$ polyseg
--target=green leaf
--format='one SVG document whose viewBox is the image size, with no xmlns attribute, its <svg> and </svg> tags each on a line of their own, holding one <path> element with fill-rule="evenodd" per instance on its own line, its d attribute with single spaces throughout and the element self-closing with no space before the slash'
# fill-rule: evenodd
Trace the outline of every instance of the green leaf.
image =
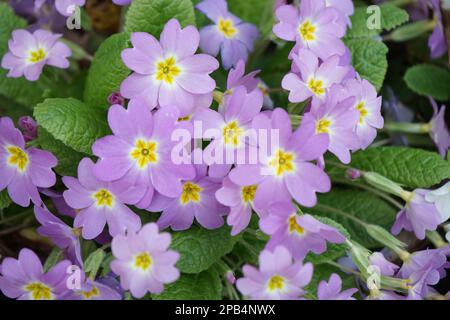
<svg viewBox="0 0 450 320">
<path fill-rule="evenodd" d="M 450 178 L 450 163 L 444 160 L 436 153 L 414 148 L 400 147 L 376 147 L 355 153 L 352 158 L 351 166 L 360 170 L 376 172 L 404 186 L 411 188 L 427 188 L 439 183 L 443 180 Z"/>
<path fill-rule="evenodd" d="M 77 172 L 78 164 L 83 158 L 89 155 L 82 153 L 76 151 L 69 147 L 65 145 L 61 141 L 57 140 L 49 133 L 40 126 L 38 129 L 38 138 L 36 142 L 41 148 L 50 152 L 56 156 L 58 160 L 58 165 L 54 169 L 59 175 L 64 176 L 77 176 Z"/>
<path fill-rule="evenodd" d="M 127 32 L 136 32 L 138 31 L 147 32 L 158 38 L 164 26 L 170 19 L 174 18 L 178 20 L 183 27 L 190 25 L 195 25 L 195 17 L 193 4 L 191 0 L 134 0 L 130 6 L 126 15 L 125 30 Z"/>
<path fill-rule="evenodd" d="M 106 114 L 101 110 L 89 107 L 80 101 L 72 98 L 56 98 L 54 99 L 47 99 L 43 102 L 37 105 L 34 111 L 34 116 L 40 126 L 50 133 L 56 139 L 62 142 L 76 151 L 87 154 L 91 154 L 91 147 L 94 141 L 106 135 L 110 132 L 106 120 Z"/>
<path fill-rule="evenodd" d="M 267 36 L 271 32 L 274 21 L 274 0 L 228 0 L 229 10 L 244 21 L 251 23 L 257 26 L 263 36 Z"/>
<path fill-rule="evenodd" d="M 450 99 L 450 72 L 442 68 L 433 65 L 421 64 L 412 67 L 408 69 L 404 77 L 408 87 L 417 94 L 424 96 L 430 96 L 438 100 L 444 101 Z"/>
<path fill-rule="evenodd" d="M 44 271 L 45 272 L 46 272 L 52 267 L 58 263 L 64 256 L 63 252 L 61 249 L 57 248 L 53 248 L 45 262 L 43 267 Z"/>
<path fill-rule="evenodd" d="M 198 273 L 211 267 L 218 259 L 227 254 L 233 249 L 234 245 L 238 238 L 230 236 L 230 230 L 228 227 L 224 227 L 214 230 L 208 230 L 195 226 L 186 231 L 173 233 L 172 243 L 171 248 L 180 253 L 181 257 L 177 264 L 177 266 L 181 272 L 188 273 Z"/>
<path fill-rule="evenodd" d="M 6 189 L 0 192 L 0 210 L 7 208 L 11 203 L 11 200 L 8 194 Z"/>
<path fill-rule="evenodd" d="M 327 243 L 327 251 L 323 253 L 318 255 L 311 252 L 306 256 L 305 261 L 313 263 L 315 266 L 321 264 L 331 261 L 335 260 L 340 257 L 344 255 L 348 248 L 348 247 L 345 243 L 339 244 Z M 343 235 L 348 239 L 352 238 L 351 237 L 348 231 L 340 224 L 333 220 L 329 218 L 319 216 L 315 216 L 316 219 L 323 223 L 335 228 Z"/>
<path fill-rule="evenodd" d="M 395 30 L 385 37 L 386 39 L 391 41 L 402 42 L 410 40 L 418 37 L 430 31 L 430 21 L 426 20 L 419 20 L 400 27 Z M 432 22 L 432 23 L 434 27 L 434 22 Z"/>
<path fill-rule="evenodd" d="M 20 78 L 8 78 L 7 75 L 8 71 L 0 67 L 0 94 L 5 96 L 19 103 L 30 107 L 42 100 L 43 90 L 41 86 L 42 81 L 35 82 L 31 82 L 22 77 Z M 27 22 L 19 17 L 15 16 L 10 6 L 5 3 L 0 3 L 0 59 L 8 50 L 8 41 L 11 37 L 12 32 L 17 29 L 23 29 L 27 27 Z"/>
<path fill-rule="evenodd" d="M 108 108 L 109 106 L 107 99 L 111 93 L 120 91 L 120 85 L 125 78 L 130 74 L 130 70 L 123 64 L 121 57 L 121 53 L 125 48 L 129 47 L 129 34 L 125 33 L 121 33 L 113 35 L 104 41 L 96 52 L 92 63 L 90 67 L 88 76 L 86 82 L 84 93 L 84 101 L 90 106 L 98 108 Z"/>
<path fill-rule="evenodd" d="M 221 300 L 222 287 L 221 280 L 218 273 L 214 270 L 210 269 L 197 274 L 182 274 L 179 279 L 175 282 L 166 286 L 165 290 L 160 295 L 152 295 L 153 300 Z"/>
<path fill-rule="evenodd" d="M 96 276 L 99 270 L 106 255 L 104 250 L 102 249 L 97 249 L 97 250 L 91 253 L 86 260 L 84 264 L 84 270 L 85 272 L 91 274 L 89 275 L 91 279 L 95 279 Z"/>
<path fill-rule="evenodd" d="M 351 219 L 352 216 L 367 223 L 379 225 L 389 230 L 394 222 L 396 210 L 383 200 L 372 194 L 364 191 L 354 190 L 342 190 L 334 188 L 330 193 L 319 196 L 317 206 L 307 210 L 313 214 L 328 217 L 340 223 L 348 232 L 353 240 L 368 248 L 375 248 L 381 245 L 370 237 L 363 226 Z M 342 214 L 337 213 L 336 210 L 339 210 Z"/>
<path fill-rule="evenodd" d="M 408 13 L 404 10 L 394 5 L 390 4 L 384 4 L 380 6 L 381 10 L 381 24 L 383 29 L 389 31 L 409 21 L 409 17 Z"/>
<path fill-rule="evenodd" d="M 387 70 L 388 65 L 387 60 L 388 47 L 382 42 L 369 38 L 362 38 L 358 39 L 347 39 L 345 42 L 351 52 L 352 58 L 352 64 L 355 69 L 362 77 L 370 82 L 375 86 L 377 90 L 381 89 Z"/>
<path fill-rule="evenodd" d="M 379 34 L 380 30 L 374 29 L 368 29 L 367 24 L 368 15 L 366 12 L 366 7 L 359 7 L 361 8 L 356 8 L 354 13 L 351 17 L 352 26 L 347 32 L 345 36 L 346 39 L 355 38 L 374 37 Z"/>
</svg>

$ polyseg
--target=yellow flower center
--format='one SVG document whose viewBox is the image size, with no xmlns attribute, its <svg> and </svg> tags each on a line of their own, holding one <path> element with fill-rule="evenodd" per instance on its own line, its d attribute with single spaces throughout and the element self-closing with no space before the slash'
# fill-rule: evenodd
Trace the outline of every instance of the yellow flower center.
<svg viewBox="0 0 450 320">
<path fill-rule="evenodd" d="M 284 288 L 285 284 L 285 279 L 282 277 L 278 275 L 273 275 L 269 280 L 267 286 L 270 291 L 276 291 L 281 290 Z"/>
<path fill-rule="evenodd" d="M 135 143 L 135 147 L 132 151 L 130 155 L 135 160 L 137 164 L 140 169 L 145 169 L 149 164 L 153 163 L 153 164 L 157 162 L 157 156 L 156 152 L 157 148 L 157 143 L 154 141 L 146 141 L 139 138 Z"/>
<path fill-rule="evenodd" d="M 33 282 L 28 284 L 24 287 L 25 291 L 31 292 L 31 296 L 33 300 L 51 300 L 53 299 L 53 295 L 50 288 L 44 284 L 39 282 Z"/>
<path fill-rule="evenodd" d="M 359 124 L 363 124 L 364 120 L 368 113 L 367 109 L 365 107 L 365 103 L 366 102 L 362 101 L 358 103 L 355 108 L 360 112 Z"/>
<path fill-rule="evenodd" d="M 331 121 L 325 118 L 324 118 L 317 121 L 316 126 L 316 134 L 327 133 L 329 133 L 329 126 L 331 125 Z"/>
<path fill-rule="evenodd" d="M 309 80 L 308 85 L 309 89 L 317 96 L 322 96 L 325 92 L 325 90 L 324 85 L 322 80 L 312 78 L 312 79 Z"/>
<path fill-rule="evenodd" d="M 29 61 L 33 63 L 36 63 L 45 59 L 46 58 L 46 54 L 44 50 L 41 48 L 35 51 L 32 51 L 30 52 Z"/>
<path fill-rule="evenodd" d="M 311 41 L 315 40 L 316 37 L 315 36 L 316 26 L 312 24 L 310 20 L 307 20 L 300 25 L 298 30 L 300 34 L 304 41 Z"/>
<path fill-rule="evenodd" d="M 26 169 L 29 162 L 29 158 L 25 151 L 23 150 L 19 147 L 14 146 L 10 146 L 5 149 L 8 151 L 9 155 L 8 160 L 8 164 L 12 165 L 17 167 L 17 168 L 20 172 L 24 172 Z"/>
<path fill-rule="evenodd" d="M 93 194 L 93 198 L 96 200 L 96 205 L 100 207 L 112 207 L 114 202 L 114 197 L 108 190 L 104 189 L 101 189 L 99 190 Z"/>
<path fill-rule="evenodd" d="M 198 185 L 190 182 L 186 182 L 183 186 L 183 190 L 181 195 L 180 198 L 181 203 L 184 205 L 188 204 L 190 202 L 198 203 L 200 200 L 200 193 L 203 189 Z"/>
<path fill-rule="evenodd" d="M 233 23 L 231 19 L 221 19 L 220 17 L 218 24 L 218 28 L 220 32 L 228 38 L 232 38 L 237 34 L 237 30 L 233 25 Z"/>
<path fill-rule="evenodd" d="M 231 144 L 232 145 L 236 147 L 238 147 L 240 143 L 239 138 L 243 135 L 244 131 L 243 129 L 239 127 L 237 121 L 232 121 L 227 124 L 223 129 L 223 136 L 224 144 L 227 145 Z"/>
<path fill-rule="evenodd" d="M 253 202 L 257 187 L 256 185 L 250 185 L 242 188 L 242 198 L 245 203 Z"/>
<path fill-rule="evenodd" d="M 157 66 L 156 79 L 159 81 L 163 81 L 167 83 L 168 84 L 172 84 L 174 80 L 174 78 L 178 76 L 181 72 L 180 68 L 176 65 L 176 62 L 174 57 L 170 57 L 166 59 L 167 60 L 157 62 Z"/>
<path fill-rule="evenodd" d="M 85 299 L 91 299 L 100 295 L 100 293 L 97 287 L 95 286 L 94 285 L 90 291 L 83 291 L 82 294 L 83 295 Z"/>
<path fill-rule="evenodd" d="M 191 115 L 186 115 L 188 116 L 178 118 L 178 122 L 187 121 L 189 121 L 191 119 Z"/>
<path fill-rule="evenodd" d="M 300 226 L 297 222 L 297 216 L 298 215 L 294 214 L 290 216 L 288 220 L 288 229 L 290 234 L 294 233 L 294 232 L 298 234 L 298 235 L 302 235 L 304 232 L 305 231 L 303 227 Z"/>
<path fill-rule="evenodd" d="M 140 269 L 144 271 L 148 270 L 152 264 L 152 259 L 149 253 L 145 252 L 143 252 L 135 256 L 135 267 Z"/>
<path fill-rule="evenodd" d="M 275 155 L 269 162 L 269 167 L 270 167 L 275 170 L 276 175 L 279 176 L 283 175 L 286 172 L 290 172 L 294 171 L 294 166 L 293 162 L 295 157 L 293 153 L 283 151 L 283 150 L 279 149 L 275 154 Z"/>
</svg>

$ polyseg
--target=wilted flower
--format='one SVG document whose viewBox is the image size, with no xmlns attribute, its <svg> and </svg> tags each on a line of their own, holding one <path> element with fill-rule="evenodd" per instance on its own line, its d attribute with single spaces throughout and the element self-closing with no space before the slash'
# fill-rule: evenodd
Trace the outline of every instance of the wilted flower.
<svg viewBox="0 0 450 320">
<path fill-rule="evenodd" d="M 317 290 L 317 296 L 319 300 L 356 300 L 351 296 L 359 290 L 355 288 L 349 289 L 342 291 L 342 279 L 337 274 L 333 273 L 330 277 L 328 282 L 322 280 L 319 284 Z"/>
<path fill-rule="evenodd" d="M 119 235 L 113 238 L 112 245 L 112 250 L 113 254 L 116 259 L 111 262 L 111 268 L 113 272 L 120 276 L 121 285 L 125 290 L 129 290 L 134 297 L 141 298 L 148 292 L 156 294 L 162 292 L 165 284 L 173 282 L 179 278 L 179 272 L 175 265 L 179 258 L 179 254 L 174 251 L 168 250 L 171 240 L 170 234 L 166 233 L 159 233 L 157 224 L 149 223 L 136 233 L 132 231 L 126 235 Z"/>
<path fill-rule="evenodd" d="M 348 67 L 340 66 L 339 57 L 337 56 L 332 56 L 319 65 L 319 60 L 317 56 L 309 50 L 301 49 L 298 54 L 293 56 L 293 63 L 300 73 L 292 72 L 285 76 L 282 81 L 282 87 L 290 92 L 289 95 L 289 101 L 295 103 L 304 101 L 311 97 L 314 97 L 322 100 L 325 99 L 331 87 L 335 84 L 340 84 L 349 71 Z"/>
<path fill-rule="evenodd" d="M 281 245 L 289 249 L 295 259 L 302 259 L 311 251 L 316 254 L 321 254 L 327 250 L 326 242 L 337 243 L 343 243 L 346 239 L 338 230 L 317 220 L 312 216 L 308 214 L 298 215 L 294 207 L 290 202 L 282 203 L 281 202 L 271 205 L 268 211 L 268 215 L 260 220 L 260 229 L 271 237 L 266 246 L 267 249 L 271 250 L 277 246 Z"/>
<path fill-rule="evenodd" d="M 269 146 L 269 155 L 263 155 L 257 164 L 240 164 L 230 172 L 229 176 L 232 182 L 240 186 L 257 185 L 254 201 L 255 206 L 262 209 L 267 209 L 272 202 L 290 201 L 291 196 L 300 204 L 306 206 L 314 206 L 317 200 L 315 192 L 328 192 L 331 187 L 330 179 L 324 171 L 316 165 L 310 162 L 319 158 L 324 154 L 328 145 L 328 137 L 322 134 L 316 135 L 310 133 L 316 129 L 308 125 L 301 125 L 296 131 L 292 132 L 290 118 L 285 110 L 278 108 L 272 112 L 271 119 L 262 113 L 253 119 L 253 128 L 257 130 L 261 129 L 271 132 L 272 128 L 279 131 L 279 143 L 275 146 Z"/>
<path fill-rule="evenodd" d="M 425 196 L 426 201 L 430 202 L 434 204 L 441 215 L 442 219 L 442 223 L 450 219 L 450 182 L 447 182 L 446 184 L 439 188 L 435 190 L 429 191 Z"/>
<path fill-rule="evenodd" d="M 67 58 L 71 56 L 71 51 L 69 47 L 63 43 L 57 40 L 62 36 L 45 30 L 38 30 L 31 33 L 28 30 L 18 29 L 13 31 L 12 36 L 8 43 L 9 51 L 3 56 L 1 64 L 2 68 L 9 70 L 7 77 L 18 78 L 23 76 L 30 81 L 35 81 L 39 79 L 43 69 L 46 64 L 60 68 L 69 68 L 69 62 Z"/>
<path fill-rule="evenodd" d="M 262 251 L 259 257 L 259 270 L 249 265 L 245 265 L 243 268 L 244 277 L 237 280 L 236 286 L 242 294 L 256 300 L 293 300 L 298 299 L 306 293 L 303 289 L 311 280 L 313 272 L 313 266 L 310 262 L 304 265 L 299 261 L 293 262 L 291 254 L 286 248 L 279 246 L 272 252 L 266 250 Z"/>
<path fill-rule="evenodd" d="M 326 7 L 326 0 L 302 0 L 299 9 L 291 5 L 280 6 L 276 11 L 276 15 L 280 22 L 274 26 L 273 31 L 279 38 L 289 41 L 296 41 L 303 48 L 310 50 L 321 59 L 325 60 L 334 55 L 343 55 L 345 52 L 345 46 L 341 39 L 345 35 L 346 27 L 346 22 L 339 11 L 332 7 Z"/>
<path fill-rule="evenodd" d="M 429 133 L 437 147 L 441 156 L 445 158 L 450 147 L 450 134 L 445 117 L 446 108 L 444 105 L 439 109 L 435 100 L 430 98 L 431 103 L 434 111 L 434 115 L 429 124 Z"/>
<path fill-rule="evenodd" d="M 193 25 L 182 29 L 177 19 L 171 19 L 165 26 L 161 34 L 159 43 L 152 35 L 142 32 L 136 32 L 131 35 L 131 41 L 133 48 L 125 49 L 122 53 L 122 59 L 126 66 L 134 72 L 121 83 L 120 93 L 126 98 L 131 99 L 130 103 L 142 103 L 150 109 L 157 107 L 176 106 L 180 109 L 182 117 L 192 114 L 198 106 L 199 99 L 206 95 L 211 97 L 217 83 L 208 75 L 219 67 L 217 60 L 207 54 L 195 54 L 199 44 L 200 36 L 197 30 Z M 210 99 L 205 105 L 200 107 L 209 107 Z"/>
<path fill-rule="evenodd" d="M 9 195 L 14 202 L 24 207 L 29 206 L 30 198 L 34 204 L 38 205 L 42 202 L 37 188 L 48 188 L 54 185 L 56 181 L 56 175 L 51 169 L 57 165 L 57 160 L 51 153 L 35 148 L 25 149 L 25 143 L 24 138 L 19 130 L 15 128 L 11 119 L 3 116 L 0 120 L 0 192 L 7 187 Z"/>
<path fill-rule="evenodd" d="M 79 240 L 80 230 L 72 228 L 51 213 L 47 208 L 43 208 L 39 206 L 35 206 L 34 211 L 36 218 L 41 225 L 37 230 L 42 235 L 49 238 L 56 246 L 67 251 L 67 257 L 74 263 L 78 264 L 79 266 L 83 266 L 83 262 L 81 253 L 80 238 Z"/>
<path fill-rule="evenodd" d="M 179 111 L 173 107 L 166 107 L 159 110 L 153 115 L 144 104 L 132 104 L 126 109 L 118 104 L 109 108 L 108 121 L 113 133 L 96 141 L 93 146 L 93 153 L 100 158 L 93 169 L 95 175 L 101 180 L 119 182 L 127 186 L 139 185 L 146 191 L 137 205 L 140 208 L 146 208 L 150 205 L 155 190 L 168 197 L 179 197 L 182 192 L 181 180 L 191 180 L 195 174 L 193 165 L 181 164 L 177 165 L 172 162 L 171 151 L 176 143 L 171 140 L 171 133 L 177 126 L 177 122 L 180 117 Z"/>
<path fill-rule="evenodd" d="M 45 274 L 41 262 L 36 254 L 31 250 L 24 248 L 20 252 L 17 260 L 9 257 L 5 258 L 2 263 L 0 282 L 0 289 L 4 295 L 10 298 L 22 300 L 57 300 L 62 298 L 67 292 L 66 281 L 68 268 L 71 264 L 69 260 L 65 260 L 60 262 L 54 266 Z"/>
<path fill-rule="evenodd" d="M 223 217 L 227 212 L 227 208 L 222 205 L 216 200 L 215 195 L 216 191 L 220 188 L 220 184 L 207 176 L 207 165 L 196 165 L 196 177 L 192 180 L 182 182 L 182 192 L 180 196 L 176 198 L 170 198 L 157 193 L 155 195 L 150 206 L 147 210 L 153 212 L 158 212 L 163 211 L 157 223 L 160 229 L 164 229 L 170 226 L 174 230 L 185 230 L 191 227 L 195 218 L 201 226 L 207 229 L 216 229 L 223 225 Z"/>
<path fill-rule="evenodd" d="M 435 205 L 425 200 L 425 195 L 430 191 L 421 189 L 417 189 L 412 192 L 406 192 L 404 197 L 406 202 L 405 206 L 397 215 L 396 220 L 390 231 L 394 234 L 399 234 L 402 229 L 405 229 L 414 233 L 418 239 L 424 239 L 426 230 L 433 231 L 437 229 L 438 225 L 442 222 L 442 218 Z"/>
<path fill-rule="evenodd" d="M 201 40 L 200 47 L 202 51 L 216 57 L 220 50 L 223 66 L 227 71 L 231 66 L 236 66 L 239 60 L 246 61 L 249 53 L 253 50 L 253 45 L 255 41 L 259 36 L 259 30 L 252 24 L 243 22 L 237 17 L 228 11 L 226 0 L 204 0 L 195 7 L 216 24 L 204 27 L 200 31 Z"/>
<path fill-rule="evenodd" d="M 80 210 L 76 216 L 74 222 L 74 228 L 81 228 L 81 233 L 84 239 L 93 239 L 101 234 L 106 224 L 108 224 L 110 234 L 114 236 L 128 232 L 140 230 L 141 224 L 140 218 L 124 204 L 136 204 L 143 196 L 146 189 L 142 186 L 135 186 L 120 182 L 104 182 L 97 179 L 93 173 L 94 164 L 90 158 L 85 158 L 79 163 L 78 170 L 78 180 L 72 177 L 63 177 L 63 182 L 69 189 L 65 191 L 63 195 L 65 200 L 72 208 Z"/>
</svg>

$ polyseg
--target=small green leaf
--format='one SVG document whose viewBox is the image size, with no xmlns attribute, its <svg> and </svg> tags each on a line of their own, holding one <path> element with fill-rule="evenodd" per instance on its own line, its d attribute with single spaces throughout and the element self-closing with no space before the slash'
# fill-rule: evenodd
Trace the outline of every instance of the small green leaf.
<svg viewBox="0 0 450 320">
<path fill-rule="evenodd" d="M 229 10 L 241 19 L 246 22 L 252 23 L 258 27 L 263 36 L 267 35 L 271 32 L 274 21 L 274 0 L 244 0 L 246 1 L 238 0 L 228 0 Z"/>
<path fill-rule="evenodd" d="M 62 250 L 58 248 L 54 248 L 49 255 L 45 262 L 43 267 L 44 271 L 45 272 L 46 272 L 60 261 L 61 261 L 64 256 Z"/>
<path fill-rule="evenodd" d="M 364 227 L 352 219 L 352 216 L 364 222 L 381 226 L 389 230 L 394 222 L 396 210 L 383 200 L 372 194 L 367 192 L 356 190 L 342 190 L 335 188 L 330 193 L 319 196 L 317 206 L 307 210 L 313 214 L 328 217 L 340 223 L 348 232 L 351 236 L 351 239 L 363 245 L 368 248 L 380 247 L 380 244 L 370 237 L 367 233 Z M 342 212 L 340 215 L 337 210 Z"/>
<path fill-rule="evenodd" d="M 0 210 L 7 208 L 11 203 L 11 200 L 8 194 L 6 189 L 0 192 Z"/>
<path fill-rule="evenodd" d="M 181 272 L 188 273 L 198 273 L 209 268 L 219 259 L 231 251 L 239 237 L 232 237 L 230 234 L 230 230 L 228 227 L 224 227 L 214 230 L 208 230 L 195 226 L 186 231 L 173 233 L 172 243 L 171 248 L 180 253 L 181 257 L 177 264 L 177 266 Z"/>
<path fill-rule="evenodd" d="M 350 166 L 362 170 L 376 172 L 404 186 L 411 188 L 427 188 L 439 183 L 443 180 L 450 178 L 450 164 L 444 160 L 436 153 L 414 148 L 400 147 L 377 147 L 358 152 L 353 155 Z"/>
<path fill-rule="evenodd" d="M 409 21 L 409 17 L 408 12 L 394 5 L 386 3 L 380 6 L 381 10 L 381 23 L 383 29 L 389 31 Z"/>
<path fill-rule="evenodd" d="M 414 66 L 408 69 L 404 77 L 405 80 L 409 88 L 416 93 L 423 96 L 430 96 L 438 100 L 444 101 L 450 99 L 450 72 L 442 68 L 433 65 L 423 64 Z"/>
<path fill-rule="evenodd" d="M 327 243 L 327 251 L 321 254 L 315 254 L 311 252 L 306 256 L 305 261 L 313 263 L 315 266 L 321 264 L 325 263 L 329 261 L 333 261 L 340 257 L 344 255 L 348 248 L 348 247 L 345 243 L 339 244 Z M 332 219 L 320 216 L 315 216 L 316 219 L 323 223 L 335 228 L 343 235 L 348 239 L 352 238 L 349 233 L 343 226 Z"/>
<path fill-rule="evenodd" d="M 115 92 L 119 92 L 121 82 L 132 72 L 123 64 L 121 57 L 121 53 L 125 48 L 129 47 L 129 34 L 125 33 L 119 33 L 111 36 L 103 42 L 95 54 L 94 59 L 90 67 L 88 76 L 86 82 L 84 94 L 84 99 L 87 104 L 93 107 L 105 109 L 109 107 L 108 98 L 111 93 Z"/>
<path fill-rule="evenodd" d="M 87 154 L 91 154 L 91 146 L 96 140 L 110 133 L 106 119 L 106 115 L 104 111 L 88 107 L 80 101 L 72 98 L 56 99 L 47 99 L 43 102 L 37 105 L 34 111 L 34 116 L 40 126 L 50 133 L 56 139 L 62 142 L 76 151 Z"/>
<path fill-rule="evenodd" d="M 89 274 L 89 275 L 91 279 L 95 279 L 96 276 L 99 270 L 106 255 L 104 250 L 102 249 L 97 249 L 97 250 L 91 253 L 87 258 L 84 265 L 84 271 Z"/>
<path fill-rule="evenodd" d="M 158 39 L 164 26 L 170 19 L 174 18 L 178 20 L 183 27 L 190 25 L 195 25 L 195 17 L 193 4 L 191 0 L 134 0 L 131 4 L 126 15 L 125 30 L 127 32 L 138 32 L 138 31 L 150 33 Z"/>
<path fill-rule="evenodd" d="M 210 269 L 197 274 L 182 274 L 179 279 L 175 282 L 166 286 L 165 290 L 160 295 L 152 295 L 153 300 L 221 300 L 222 287 L 221 280 L 218 273 L 214 270 Z"/>
<path fill-rule="evenodd" d="M 377 90 L 381 89 L 387 70 L 388 65 L 387 60 L 388 47 L 382 42 L 369 38 L 362 38 L 358 39 L 347 39 L 345 42 L 351 51 L 352 59 L 352 64 L 355 69 L 362 77 L 370 82 L 375 86 Z"/>
<path fill-rule="evenodd" d="M 82 153 L 76 151 L 69 147 L 65 145 L 61 141 L 57 140 L 43 128 L 39 126 L 38 131 L 38 138 L 36 142 L 41 148 L 50 152 L 58 159 L 58 165 L 54 168 L 55 172 L 62 176 L 77 176 L 77 172 L 78 164 L 83 158 L 89 155 Z"/>
</svg>

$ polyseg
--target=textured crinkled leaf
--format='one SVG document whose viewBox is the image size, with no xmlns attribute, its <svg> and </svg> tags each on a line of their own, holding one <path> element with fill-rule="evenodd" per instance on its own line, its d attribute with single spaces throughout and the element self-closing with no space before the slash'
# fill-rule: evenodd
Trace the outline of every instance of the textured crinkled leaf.
<svg viewBox="0 0 450 320">
<path fill-rule="evenodd" d="M 106 113 L 102 110 L 89 107 L 82 102 L 72 98 L 56 98 L 54 99 L 46 99 L 43 103 L 38 104 L 34 110 L 34 116 L 39 125 L 47 131 L 56 139 L 62 142 L 76 151 L 91 155 L 91 146 L 96 140 L 110 133 L 106 118 Z"/>
<path fill-rule="evenodd" d="M 228 0 L 229 10 L 234 14 L 244 21 L 256 25 L 264 36 L 270 34 L 274 21 L 274 0 L 244 0 L 246 1 L 238 0 Z"/>
<path fill-rule="evenodd" d="M 121 57 L 121 53 L 125 48 L 129 47 L 129 34 L 125 33 L 120 33 L 110 37 L 103 42 L 97 51 L 92 62 L 86 82 L 84 93 L 84 99 L 87 104 L 93 107 L 104 108 L 109 108 L 108 98 L 111 93 L 115 92 L 119 92 L 121 82 L 132 72 L 123 64 Z"/>
<path fill-rule="evenodd" d="M 210 269 L 197 274 L 182 274 L 179 279 L 175 282 L 166 286 L 164 291 L 158 295 L 152 295 L 152 300 L 221 300 L 222 284 L 219 274 L 214 269 Z"/>
<path fill-rule="evenodd" d="M 347 39 L 345 42 L 351 51 L 352 59 L 352 64 L 356 71 L 365 79 L 372 83 L 378 91 L 382 86 L 387 70 L 388 65 L 387 60 L 388 47 L 382 42 L 369 38 L 360 38 L 358 39 Z"/>
<path fill-rule="evenodd" d="M 6 208 L 11 204 L 11 200 L 8 194 L 6 189 L 0 192 L 0 210 Z"/>
<path fill-rule="evenodd" d="M 180 253 L 181 257 L 176 266 L 184 273 L 198 273 L 207 269 L 220 258 L 231 251 L 239 237 L 232 237 L 230 234 L 230 230 L 228 227 L 224 227 L 214 230 L 208 230 L 195 226 L 185 231 L 173 233 L 173 236 L 171 248 Z"/>
<path fill-rule="evenodd" d="M 381 10 L 381 25 L 383 29 L 389 31 L 409 21 L 409 16 L 406 11 L 394 5 L 386 3 L 380 6 Z"/>
<path fill-rule="evenodd" d="M 377 36 L 380 32 L 380 30 L 374 29 L 370 29 L 367 25 L 367 20 L 369 15 L 366 12 L 366 7 L 362 7 L 358 8 L 355 8 L 355 12 L 351 17 L 352 26 L 348 30 L 344 38 L 354 38 L 373 37 Z"/>
<path fill-rule="evenodd" d="M 194 7 L 191 0 L 134 0 L 130 6 L 126 15 L 125 31 L 130 32 L 135 32 L 140 31 L 147 32 L 158 38 L 166 22 L 173 18 L 177 19 L 183 27 L 190 25 L 195 25 L 195 20 Z"/>
<path fill-rule="evenodd" d="M 335 188 L 329 193 L 319 196 L 318 205 L 313 208 L 307 210 L 311 213 L 328 217 L 340 223 L 348 232 L 353 240 L 363 245 L 368 248 L 380 247 L 379 243 L 372 239 L 361 225 L 345 215 L 353 216 L 367 223 L 379 225 L 389 230 L 394 222 L 396 210 L 383 200 L 372 194 L 367 192 L 354 189 L 348 190 L 342 190 Z M 335 210 L 340 210 L 342 214 L 336 213 Z"/>
<path fill-rule="evenodd" d="M 36 82 L 31 82 L 22 77 L 20 78 L 8 78 L 7 75 L 8 71 L 0 67 L 0 94 L 1 94 L 21 104 L 31 107 L 42 100 L 43 90 L 41 85 Z M 12 37 L 12 32 L 16 29 L 24 29 L 27 25 L 26 21 L 14 15 L 13 11 L 7 3 L 0 3 L 0 60 L 8 50 L 8 40 Z"/>
<path fill-rule="evenodd" d="M 366 150 L 355 153 L 352 158 L 351 166 L 358 169 L 376 172 L 400 184 L 410 188 L 427 188 L 439 183 L 443 180 L 450 178 L 450 164 L 441 158 L 437 153 L 414 148 L 400 147 L 379 147 L 377 148 L 370 148 Z"/>
<path fill-rule="evenodd" d="M 77 176 L 77 171 L 78 163 L 85 157 L 88 155 L 83 153 L 78 152 L 67 146 L 62 142 L 56 139 L 49 133 L 43 128 L 39 128 L 39 131 L 37 143 L 41 148 L 50 152 L 57 157 L 58 161 L 58 165 L 54 168 L 55 172 L 62 176 Z"/>
<path fill-rule="evenodd" d="M 414 66 L 408 69 L 404 77 L 405 80 L 409 88 L 416 93 L 423 96 L 430 96 L 438 100 L 442 100 L 442 101 L 450 99 L 450 72 L 442 68 L 432 65 L 423 64 Z"/>
<path fill-rule="evenodd" d="M 371 12 L 367 13 L 367 6 L 355 8 L 355 13 L 351 17 L 352 25 L 345 36 L 345 38 L 362 38 L 364 37 L 373 38 L 379 35 L 383 29 L 389 31 L 405 23 L 409 20 L 409 16 L 406 11 L 396 6 L 389 4 L 384 4 L 379 7 L 381 11 L 381 28 L 372 28 L 370 23 L 370 18 L 374 13 Z"/>
<path fill-rule="evenodd" d="M 305 261 L 313 263 L 315 265 L 323 264 L 329 261 L 333 261 L 340 257 L 344 255 L 348 248 L 348 247 L 345 243 L 341 244 L 334 244 L 327 242 L 327 251 L 321 254 L 315 254 L 311 252 L 306 256 Z M 316 219 L 323 223 L 335 228 L 343 235 L 348 239 L 352 238 L 349 233 L 344 227 L 344 226 L 329 218 L 321 216 L 315 216 Z"/>
</svg>

